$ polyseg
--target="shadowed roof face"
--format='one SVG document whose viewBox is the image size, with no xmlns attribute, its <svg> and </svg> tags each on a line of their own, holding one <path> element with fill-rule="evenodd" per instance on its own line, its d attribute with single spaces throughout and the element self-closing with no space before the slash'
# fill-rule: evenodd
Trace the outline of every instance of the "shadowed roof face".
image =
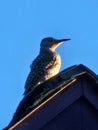
<svg viewBox="0 0 98 130">
<path fill-rule="evenodd" d="M 60 106 L 62 103 L 65 105 L 70 105 L 69 100 L 77 100 L 77 96 L 79 99 L 79 97 L 84 96 L 90 103 L 92 105 L 98 110 L 98 76 L 88 68 L 86 66 L 79 64 L 81 65 L 76 65 L 66 69 L 54 77 L 45 82 L 37 87 L 36 88 L 35 90 L 30 93 L 21 101 L 11 122 L 8 127 L 10 127 L 20 120 L 22 121 L 22 117 L 24 121 L 26 115 L 26 118 L 33 114 L 36 110 L 38 110 L 43 106 L 48 103 L 53 101 L 54 106 L 56 106 L 54 100 L 53 100 L 55 97 L 55 102 L 57 98 L 57 105 L 59 101 L 59 98 L 61 101 L 61 98 L 58 97 L 61 96 L 64 94 L 64 102 L 66 101 L 66 103 L 61 102 L 60 101 Z M 59 111 L 61 109 L 61 105 L 60 107 Z M 75 85 L 72 84 L 76 83 L 75 84 Z M 67 98 L 65 98 L 66 95 Z M 47 108 L 49 109 L 48 106 Z M 55 111 L 54 107 L 53 108 Z M 80 82 L 81 81 L 83 82 Z"/>
</svg>

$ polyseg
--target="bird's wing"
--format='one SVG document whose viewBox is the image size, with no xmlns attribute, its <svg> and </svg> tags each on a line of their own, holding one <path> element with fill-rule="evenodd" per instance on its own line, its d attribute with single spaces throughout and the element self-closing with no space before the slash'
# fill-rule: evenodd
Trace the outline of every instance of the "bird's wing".
<svg viewBox="0 0 98 130">
<path fill-rule="evenodd" d="M 40 54 L 33 62 L 31 66 L 31 70 L 27 78 L 25 85 L 25 92 L 28 91 L 34 87 L 34 86 L 39 84 L 45 81 L 45 75 L 47 75 L 47 70 L 52 67 L 55 63 L 55 59 L 53 59 L 49 56 L 47 56 L 47 57 L 43 55 L 44 56 L 40 56 Z"/>
</svg>

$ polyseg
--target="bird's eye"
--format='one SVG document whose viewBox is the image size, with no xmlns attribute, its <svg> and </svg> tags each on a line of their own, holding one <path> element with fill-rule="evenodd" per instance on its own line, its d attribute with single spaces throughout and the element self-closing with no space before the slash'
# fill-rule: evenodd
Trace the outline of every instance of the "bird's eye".
<svg viewBox="0 0 98 130">
<path fill-rule="evenodd" d="M 53 42 L 54 40 L 55 39 L 50 39 L 49 42 Z"/>
</svg>

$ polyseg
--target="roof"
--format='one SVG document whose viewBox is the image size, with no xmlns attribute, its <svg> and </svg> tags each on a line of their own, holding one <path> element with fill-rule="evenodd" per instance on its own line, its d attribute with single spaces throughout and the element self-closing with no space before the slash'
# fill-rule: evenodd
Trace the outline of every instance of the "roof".
<svg viewBox="0 0 98 130">
<path fill-rule="evenodd" d="M 98 100 L 95 99 L 98 99 L 98 76 L 95 73 L 85 66 L 81 64 L 79 65 L 75 65 L 64 70 L 54 77 L 48 80 L 42 84 L 36 87 L 36 89 L 28 94 L 27 96 L 23 98 L 19 105 L 9 126 L 11 128 L 8 130 L 11 130 L 17 126 L 29 117 L 33 115 L 32 119 L 34 117 L 34 113 L 41 109 L 44 106 L 54 99 L 56 97 L 61 94 L 63 95 L 63 92 L 66 92 L 67 99 L 70 95 L 73 95 L 71 100 L 76 99 L 82 95 L 82 94 L 79 87 L 72 87 L 71 85 L 75 83 L 76 81 L 80 79 L 84 79 L 89 81 L 96 86 L 97 90 L 97 91 L 95 91 L 90 88 L 85 87 L 84 93 L 85 96 L 98 111 Z M 69 102 L 71 101 L 66 101 L 66 105 L 68 105 L 68 102 L 71 103 Z M 67 93 L 70 91 L 71 94 Z M 94 91 L 94 93 L 92 92 Z M 94 96 L 91 96 L 92 95 Z"/>
</svg>

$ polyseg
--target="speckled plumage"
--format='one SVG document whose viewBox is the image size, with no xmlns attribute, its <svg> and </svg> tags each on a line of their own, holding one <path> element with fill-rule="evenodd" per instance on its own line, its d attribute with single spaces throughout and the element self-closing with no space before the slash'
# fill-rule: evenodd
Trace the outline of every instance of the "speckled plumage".
<svg viewBox="0 0 98 130">
<path fill-rule="evenodd" d="M 27 78 L 25 85 L 25 90 L 24 95 L 26 95 L 38 85 L 42 83 L 50 78 L 54 76 L 59 72 L 61 64 L 61 60 L 60 55 L 55 52 L 55 49 L 58 48 L 56 47 L 60 45 L 60 43 L 71 39 L 65 39 L 59 40 L 52 38 L 46 38 L 42 40 L 40 47 L 40 52 L 38 56 L 36 58 L 32 63 L 30 72 Z"/>
</svg>

